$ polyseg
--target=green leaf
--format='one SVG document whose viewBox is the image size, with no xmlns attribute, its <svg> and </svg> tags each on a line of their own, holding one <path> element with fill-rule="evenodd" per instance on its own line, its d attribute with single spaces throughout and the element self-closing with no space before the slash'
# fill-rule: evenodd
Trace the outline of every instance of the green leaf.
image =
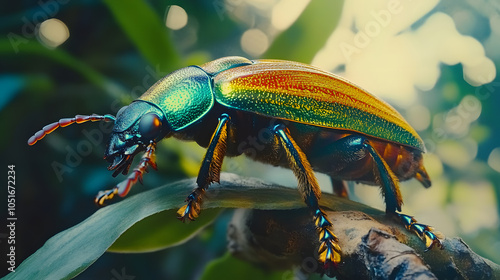
<svg viewBox="0 0 500 280">
<path fill-rule="evenodd" d="M 170 72 L 180 67 L 180 59 L 178 54 L 170 40 L 168 32 L 165 25 L 157 14 L 145 1 L 129 0 L 122 1 L 104 0 L 115 18 L 122 28 L 144 57 L 152 65 L 158 65 L 161 71 Z"/>
<path fill-rule="evenodd" d="M 234 258 L 230 253 L 226 253 L 225 255 L 218 259 L 211 261 L 206 268 L 200 279 L 202 280 L 219 279 L 227 279 L 250 280 L 258 279 L 261 280 L 275 280 L 288 279 L 293 275 L 293 271 L 265 271 L 247 262 Z"/>
<path fill-rule="evenodd" d="M 154 214 L 169 210 L 176 210 L 184 204 L 184 199 L 196 186 L 195 179 L 188 179 L 167 185 L 129 197 L 121 202 L 102 208 L 81 223 L 52 237 L 37 251 L 20 264 L 15 273 L 11 273 L 3 279 L 69 279 L 76 276 L 88 267 L 100 257 L 121 235 L 138 222 Z M 289 188 L 265 183 L 255 179 L 245 179 L 232 174 L 221 174 L 221 184 L 214 184 L 207 190 L 203 208 L 242 208 L 265 209 L 291 209 L 300 208 L 305 206 L 297 190 L 293 188 Z M 361 210 L 368 214 L 375 212 L 383 213 L 374 209 L 346 199 L 324 194 L 320 204 L 329 206 L 333 210 L 339 209 L 348 210 Z M 171 227 L 187 227 L 182 222 L 171 223 Z M 163 213 L 174 220 L 173 211 Z M 193 235 L 193 231 L 188 229 L 185 237 L 188 238 Z M 150 232 L 159 232 L 152 224 Z M 217 215 L 204 210 L 201 214 Z M 140 227 L 136 231 L 146 234 Z M 198 225 L 203 226 L 207 223 L 203 222 Z M 159 215 L 153 219 L 161 219 Z"/>
<path fill-rule="evenodd" d="M 212 222 L 222 210 L 220 209 L 208 209 L 202 212 L 204 213 L 194 222 L 183 224 L 176 218 L 176 210 L 171 210 L 163 211 L 148 217 L 138 222 L 120 236 L 108 250 L 109 252 L 126 253 L 136 253 L 156 251 L 180 244 L 190 239 Z"/>
<path fill-rule="evenodd" d="M 310 2 L 297 20 L 285 31 L 276 38 L 266 53 L 263 57 L 277 59 L 283 59 L 299 61 L 306 63 L 310 63 L 315 55 L 325 44 L 337 25 L 340 17 L 343 5 L 343 1 L 337 0 L 333 1 L 329 0 L 316 0 Z"/>
</svg>

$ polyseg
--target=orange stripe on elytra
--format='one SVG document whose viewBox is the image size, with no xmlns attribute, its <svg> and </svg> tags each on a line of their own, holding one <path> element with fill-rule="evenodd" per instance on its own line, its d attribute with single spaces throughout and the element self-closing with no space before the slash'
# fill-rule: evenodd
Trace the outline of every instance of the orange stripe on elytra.
<svg viewBox="0 0 500 280">
<path fill-rule="evenodd" d="M 403 120 L 402 116 L 389 105 L 360 89 L 355 87 L 343 80 L 337 79 L 324 73 L 307 72 L 298 70 L 289 70 L 255 71 L 258 69 L 253 69 L 252 74 L 235 78 L 229 82 L 231 86 L 234 86 L 240 90 L 245 90 L 267 92 L 284 95 L 289 94 L 299 97 L 311 98 L 318 101 L 331 103 L 333 102 L 358 109 L 373 114 L 398 125 L 414 135 L 417 133 Z M 378 106 L 372 105 L 377 104 Z"/>
</svg>

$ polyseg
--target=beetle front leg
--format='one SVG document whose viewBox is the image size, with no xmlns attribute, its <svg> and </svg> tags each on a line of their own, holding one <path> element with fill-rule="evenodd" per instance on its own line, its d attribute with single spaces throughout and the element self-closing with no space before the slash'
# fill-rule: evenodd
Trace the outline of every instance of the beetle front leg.
<svg viewBox="0 0 500 280">
<path fill-rule="evenodd" d="M 138 181 L 142 183 L 142 178 L 144 173 L 148 172 L 147 167 L 150 166 L 154 169 L 157 170 L 155 159 L 156 142 L 151 141 L 147 147 L 145 152 L 141 159 L 139 164 L 131 173 L 126 179 L 118 184 L 113 188 L 109 190 L 101 191 L 98 194 L 95 198 L 95 203 L 100 206 L 104 206 L 105 202 L 112 199 L 116 195 L 123 197 L 127 195 L 133 185 Z"/>
<path fill-rule="evenodd" d="M 275 126 L 273 130 L 275 134 L 278 138 L 281 145 L 285 150 L 289 164 L 298 181 L 298 188 L 305 202 L 314 212 L 314 222 L 318 230 L 320 244 L 318 252 L 319 254 L 319 262 L 323 264 L 324 273 L 330 277 L 334 277 L 334 270 L 341 259 L 341 249 L 338 243 L 338 239 L 332 231 L 332 224 L 328 219 L 326 215 L 320 207 L 318 202 L 321 195 L 321 191 L 318 184 L 310 164 L 305 155 L 290 135 L 285 126 L 280 124 Z"/>
<path fill-rule="evenodd" d="M 198 217 L 201 210 L 202 197 L 205 191 L 211 183 L 220 181 L 220 174 L 223 161 L 226 152 L 228 129 L 230 118 L 227 114 L 222 114 L 219 118 L 219 122 L 217 127 L 212 136 L 200 169 L 197 180 L 197 184 L 198 186 L 186 199 L 187 204 L 180 208 L 177 212 L 180 220 L 185 221 L 186 219 L 193 220 Z"/>
</svg>

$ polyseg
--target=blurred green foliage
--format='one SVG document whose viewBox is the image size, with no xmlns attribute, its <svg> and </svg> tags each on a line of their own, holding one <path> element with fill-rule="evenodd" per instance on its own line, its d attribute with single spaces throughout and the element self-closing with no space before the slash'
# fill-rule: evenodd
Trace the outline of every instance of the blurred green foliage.
<svg viewBox="0 0 500 280">
<path fill-rule="evenodd" d="M 82 221 L 97 210 L 92 202 L 95 194 L 102 189 L 106 189 L 123 179 L 111 177 L 102 158 L 109 129 L 95 124 L 69 127 L 55 133 L 32 148 L 25 144 L 28 138 L 46 124 L 64 117 L 71 117 L 77 114 L 115 114 L 119 108 L 143 93 L 155 82 L 170 71 L 192 64 L 200 64 L 222 56 L 235 55 L 250 56 L 241 49 L 240 40 L 243 31 L 259 26 L 259 13 L 252 20 L 244 21 L 235 14 L 246 1 L 103 1 L 62 1 L 50 0 L 45 2 L 28 1 L 10 2 L 2 7 L 0 22 L 0 32 L 5 35 L 0 39 L 0 83 L 2 90 L 0 101 L 0 150 L 3 165 L 16 164 L 17 225 L 16 232 L 16 260 L 18 264 L 36 251 L 52 236 Z M 126 272 L 139 278 L 162 279 L 192 279 L 203 275 L 204 279 L 212 279 L 213 267 L 227 260 L 231 266 L 233 261 L 225 256 L 225 228 L 230 214 L 222 214 L 213 225 L 185 244 L 154 253 L 136 255 L 106 254 L 76 279 L 112 279 L 114 272 L 126 267 Z M 295 23 L 276 37 L 262 57 L 309 62 L 325 43 L 337 24 L 343 1 L 312 1 Z M 499 81 L 497 77 L 487 88 L 491 96 L 482 101 L 482 112 L 480 118 L 472 124 L 471 134 L 478 143 L 477 157 L 465 170 L 444 164 L 443 172 L 447 178 L 446 192 L 450 203 L 456 181 L 474 182 L 484 180 L 493 183 L 497 203 L 496 216 L 500 215 L 500 174 L 488 166 L 487 161 L 492 149 L 499 146 L 500 132 L 496 107 L 500 104 Z M 130 195 L 193 175 L 198 167 L 190 164 L 197 161 L 189 157 L 190 147 L 175 141 L 161 144 L 157 150 L 157 160 L 160 172 L 152 172 L 145 177 L 145 186 L 137 185 Z M 423 102 L 433 116 L 451 110 L 468 94 L 474 95 L 478 90 L 463 81 L 463 72 L 460 66 L 442 66 L 443 75 L 431 94 L 422 95 Z M 499 263 L 500 234 L 498 222 L 494 228 L 482 228 L 469 235 L 459 231 L 468 244 L 477 252 Z M 57 17 L 69 27 L 70 37 L 65 43 L 54 49 L 47 48 L 38 41 L 35 35 L 35 25 L 47 18 Z M 164 24 L 169 5 L 181 5 L 189 16 L 188 25 L 177 31 L 168 30 Z M 434 131 L 430 128 L 420 133 L 424 139 L 437 139 Z M 220 257 L 221 261 L 216 261 L 205 270 L 207 263 Z M 201 159 L 203 150 L 193 152 Z M 479 33 L 474 36 L 485 39 L 485 34 Z M 454 207 L 476 207 L 476 205 L 459 205 Z M 451 222 L 458 223 L 458 218 L 450 217 Z M 53 169 L 62 163 L 65 169 Z M 495 61 L 498 70 L 500 62 Z"/>
</svg>

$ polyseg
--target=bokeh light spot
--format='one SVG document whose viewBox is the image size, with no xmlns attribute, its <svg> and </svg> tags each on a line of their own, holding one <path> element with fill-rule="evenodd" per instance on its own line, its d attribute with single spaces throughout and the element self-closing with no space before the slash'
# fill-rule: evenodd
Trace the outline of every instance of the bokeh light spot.
<svg viewBox="0 0 500 280">
<path fill-rule="evenodd" d="M 39 25 L 38 33 L 37 33 L 39 41 L 46 46 L 50 48 L 55 48 L 65 42 L 69 37 L 69 30 L 67 26 L 62 21 L 58 19 L 52 18 L 53 19 L 48 19 L 43 22 Z"/>
<path fill-rule="evenodd" d="M 249 29 L 242 34 L 241 41 L 241 46 L 243 50 L 247 53 L 252 56 L 258 56 L 264 53 L 268 49 L 269 45 L 269 41 L 267 35 L 262 31 L 258 29 Z"/>
<path fill-rule="evenodd" d="M 421 131 L 426 129 L 429 127 L 431 119 L 431 115 L 429 110 L 424 106 L 420 105 L 416 105 L 408 109 L 407 114 L 407 118 L 408 122 L 412 125 L 412 127 L 418 131 Z"/>
<path fill-rule="evenodd" d="M 496 147 L 498 148 L 493 149 L 490 154 L 488 158 L 488 165 L 493 169 L 498 172 L 500 172 L 500 147 Z"/>
<path fill-rule="evenodd" d="M 166 18 L 166 26 L 170 29 L 174 30 L 178 30 L 182 28 L 187 24 L 188 20 L 188 16 L 185 10 L 181 7 L 176 5 L 172 5 L 171 7 L 170 5 Z"/>
<path fill-rule="evenodd" d="M 467 165 L 476 157 L 478 148 L 477 142 L 469 138 L 459 141 L 448 140 L 442 142 L 437 145 L 436 153 L 438 154 L 442 161 L 450 166 L 460 169 L 466 168 Z"/>
</svg>

